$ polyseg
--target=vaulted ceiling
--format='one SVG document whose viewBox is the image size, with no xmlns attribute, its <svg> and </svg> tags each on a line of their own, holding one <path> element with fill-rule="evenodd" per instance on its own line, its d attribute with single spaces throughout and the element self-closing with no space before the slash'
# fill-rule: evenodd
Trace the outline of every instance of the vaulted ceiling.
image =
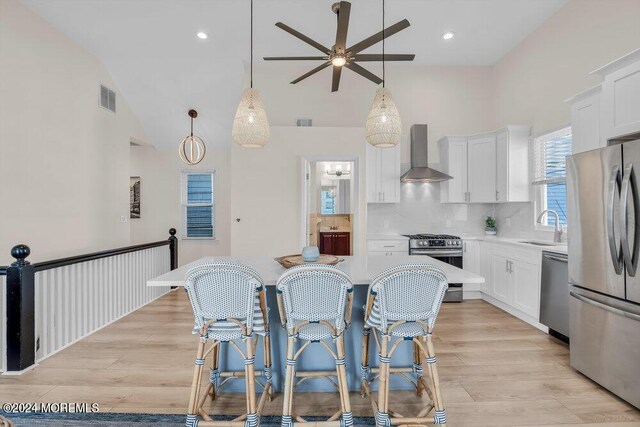
<svg viewBox="0 0 640 427">
<path fill-rule="evenodd" d="M 246 82 L 246 68 L 249 58 L 249 0 L 21 0 L 30 8 L 102 61 L 141 122 L 152 143 L 159 148 L 173 149 L 188 129 L 187 109 L 196 108 L 200 114 L 196 127 L 201 137 L 213 148 L 222 148 L 229 145 L 231 123 L 241 91 Z M 412 27 L 389 38 L 385 48 L 388 53 L 416 53 L 415 62 L 397 65 L 404 67 L 423 65 L 493 65 L 563 5 L 567 0 L 388 0 L 386 19 L 387 26 L 407 17 Z M 282 64 L 264 63 L 262 56 L 317 55 L 317 51 L 273 25 L 281 21 L 330 47 L 335 37 L 336 18 L 330 9 L 333 0 L 255 0 L 254 23 L 256 67 L 275 70 L 284 69 Z M 381 29 L 381 1 L 352 0 L 351 19 L 347 44 L 351 45 Z M 329 91 L 330 76 L 322 74 L 303 83 L 316 86 L 318 91 Z M 291 72 L 283 72 L 282 79 L 288 81 L 298 76 L 297 70 L 313 67 L 314 63 L 291 65 Z M 456 37 L 448 43 L 442 40 L 441 33 L 454 30 Z M 195 35 L 199 30 L 208 33 L 208 40 L 199 40 Z M 379 53 L 380 43 L 364 52 Z"/>
</svg>

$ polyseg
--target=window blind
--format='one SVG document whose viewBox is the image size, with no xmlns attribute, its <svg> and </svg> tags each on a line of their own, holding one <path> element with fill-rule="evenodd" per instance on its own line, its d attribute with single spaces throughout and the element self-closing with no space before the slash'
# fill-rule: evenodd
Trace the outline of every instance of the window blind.
<svg viewBox="0 0 640 427">
<path fill-rule="evenodd" d="M 569 127 L 550 133 L 534 139 L 532 147 L 533 171 L 533 179 L 532 184 L 537 185 L 566 182 L 566 156 L 571 155 L 572 150 L 571 139 L 571 128 Z"/>
<path fill-rule="evenodd" d="M 186 237 L 214 238 L 214 232 L 215 216 L 213 187 L 213 174 L 209 173 L 200 173 L 196 174 L 187 174 L 186 185 L 186 202 L 185 213 Z"/>
</svg>

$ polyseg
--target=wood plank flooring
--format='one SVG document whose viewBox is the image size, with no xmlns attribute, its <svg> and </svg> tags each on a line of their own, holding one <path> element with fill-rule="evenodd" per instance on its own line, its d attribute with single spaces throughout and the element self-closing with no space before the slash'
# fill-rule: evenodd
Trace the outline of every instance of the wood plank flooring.
<svg viewBox="0 0 640 427">
<path fill-rule="evenodd" d="M 504 312 L 482 301 L 469 301 L 461 304 L 444 304 L 437 323 L 434 340 L 449 426 L 574 426 L 623 427 L 640 426 L 640 412 L 569 367 L 567 346 Z M 0 376 L 0 402 L 98 402 L 101 411 L 153 413 L 184 413 L 188 400 L 196 340 L 191 334 L 192 312 L 185 293 L 179 289 L 142 308 L 44 361 L 34 370 L 20 377 Z M 333 393 L 299 394 L 295 396 L 294 406 L 300 413 L 310 415 L 330 415 L 337 409 L 338 395 Z M 238 414 L 244 412 L 243 395 L 224 394 L 210 408 L 211 413 Z M 417 412 L 420 405 L 413 393 L 404 391 L 392 393 L 393 408 L 402 413 Z M 352 393 L 351 402 L 355 415 L 371 416 L 370 402 Z M 277 415 L 281 412 L 282 398 L 278 395 L 273 402 L 267 403 L 265 413 Z"/>
</svg>

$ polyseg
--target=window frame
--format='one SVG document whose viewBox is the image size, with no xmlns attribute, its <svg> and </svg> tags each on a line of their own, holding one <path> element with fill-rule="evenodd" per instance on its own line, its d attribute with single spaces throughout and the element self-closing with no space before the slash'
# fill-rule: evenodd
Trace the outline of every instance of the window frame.
<svg viewBox="0 0 640 427">
<path fill-rule="evenodd" d="M 532 222 L 534 222 L 534 231 L 555 232 L 555 225 L 542 224 L 537 222 L 537 218 L 541 212 L 548 208 L 546 205 L 547 186 L 550 184 L 547 183 L 543 184 L 531 184 L 531 190 L 533 194 L 534 205 Z M 552 130 L 543 132 L 530 137 L 530 144 L 532 152 L 530 165 L 531 171 L 531 177 L 535 177 L 535 156 L 533 152 L 536 140 L 545 136 L 561 132 L 568 129 L 573 139 L 572 124 L 567 124 Z M 560 224 L 561 228 L 565 233 L 568 230 L 569 224 Z"/>
<path fill-rule="evenodd" d="M 181 170 L 180 175 L 181 194 L 180 197 L 180 217 L 181 225 L 180 236 L 181 240 L 216 240 L 216 233 L 217 229 L 216 222 L 216 213 L 217 209 L 216 204 L 216 170 L 204 169 L 191 169 L 187 170 Z M 212 237 L 193 237 L 187 235 L 187 207 L 191 206 L 211 206 L 212 212 Z M 187 195 L 188 175 L 200 175 L 202 174 L 210 174 L 212 182 L 212 203 L 187 203 Z"/>
</svg>

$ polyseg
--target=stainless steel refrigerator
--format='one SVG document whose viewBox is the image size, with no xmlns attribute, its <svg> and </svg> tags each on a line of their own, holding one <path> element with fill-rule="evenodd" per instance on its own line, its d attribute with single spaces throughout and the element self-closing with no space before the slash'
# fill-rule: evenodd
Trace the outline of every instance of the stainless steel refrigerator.
<svg viewBox="0 0 640 427">
<path fill-rule="evenodd" d="M 640 240 L 640 198 L 638 192 L 638 178 L 640 174 L 640 139 L 627 142 L 612 141 L 608 147 L 567 157 L 567 201 L 569 236 L 568 242 L 570 295 L 570 352 L 571 366 L 635 406 L 640 408 L 640 271 L 638 267 Z"/>
</svg>

